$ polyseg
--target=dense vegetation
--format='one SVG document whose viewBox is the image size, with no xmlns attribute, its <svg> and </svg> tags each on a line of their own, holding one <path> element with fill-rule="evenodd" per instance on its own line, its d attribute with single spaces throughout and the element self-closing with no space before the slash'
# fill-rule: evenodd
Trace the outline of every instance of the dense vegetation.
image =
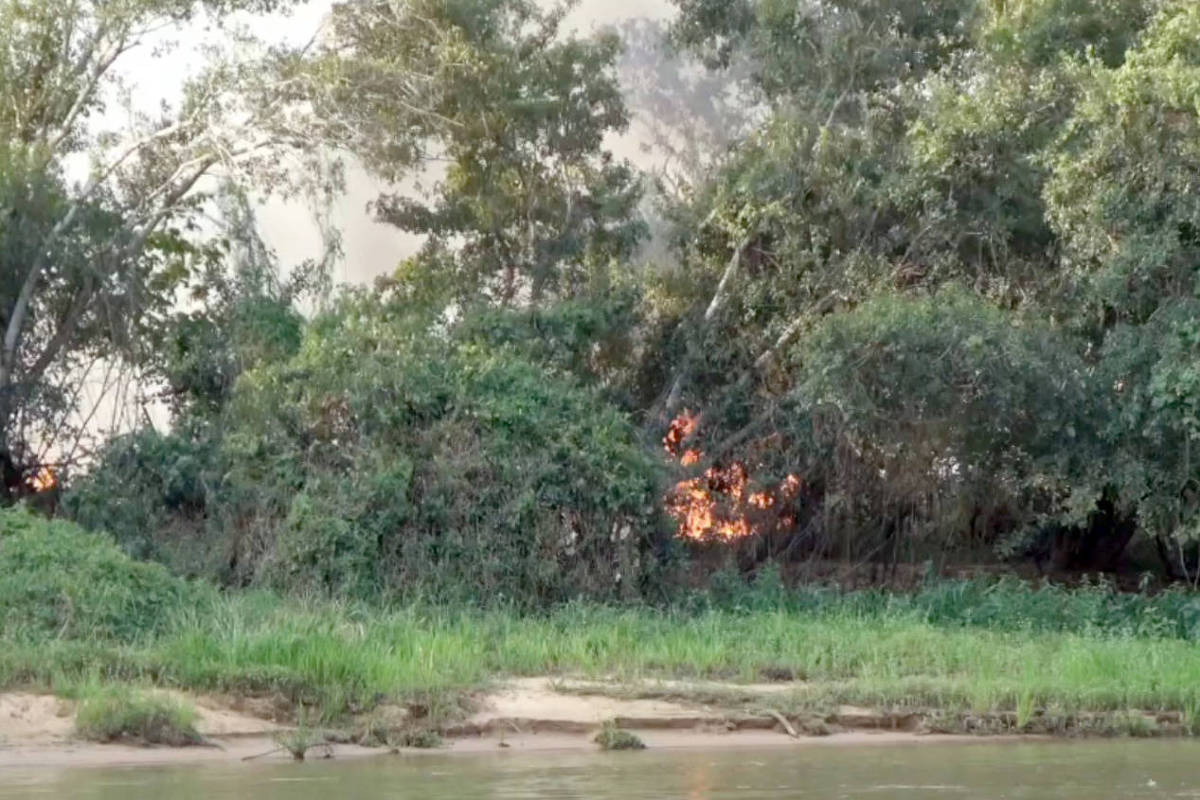
<svg viewBox="0 0 1200 800">
<path fill-rule="evenodd" d="M 38 687 L 81 700 L 80 730 L 89 737 L 195 742 L 188 708 L 151 687 L 260 695 L 273 698 L 281 714 L 347 727 L 368 726 L 379 705 L 398 704 L 419 710 L 425 724 L 442 725 L 463 714 L 473 692 L 499 677 L 548 674 L 627 681 L 679 678 L 753 682 L 801 679 L 789 693 L 771 693 L 771 707 L 789 714 L 828 714 L 842 704 L 921 712 L 954 730 L 995 712 L 1018 716 L 1002 725 L 1050 724 L 1085 732 L 1089 714 L 1119 714 L 1095 720 L 1096 731 L 1124 730 L 1126 712 L 1172 712 L 1193 729 L 1199 714 L 1200 600 L 1178 589 L 1155 596 L 1121 594 L 1102 584 L 1072 590 L 1012 582 L 933 582 L 912 595 L 785 588 L 776 572 L 765 570 L 749 587 L 734 574 L 668 610 L 572 603 L 544 612 L 521 611 L 514 605 L 486 609 L 409 604 L 389 609 L 372 604 L 317 599 L 301 600 L 263 592 L 188 594 L 177 580 L 138 607 L 140 630 L 108 622 L 128 610 L 128 595 L 144 589 L 142 567 L 119 555 L 101 537 L 5 511 L 0 522 L 46 539 L 73 536 L 76 545 L 41 555 L 45 570 L 78 571 L 80 562 L 102 554 L 109 574 L 94 579 L 108 590 L 91 599 L 93 613 L 62 633 L 49 627 L 4 633 L 0 659 L 0 686 Z M 0 607 L 18 607 L 45 575 L 37 572 L 0 584 Z M 753 707 L 764 698 L 725 687 L 704 701 L 736 708 Z M 638 691 L 686 692 L 652 684 Z"/>
<path fill-rule="evenodd" d="M 192 591 L 167 575 L 353 601 L 464 602 L 543 610 L 574 599 L 676 601 L 718 569 L 835 560 L 886 564 L 1009 559 L 1076 573 L 1149 568 L 1165 579 L 1200 583 L 1200 466 L 1190 443 L 1200 438 L 1199 285 L 1200 9 L 1184 0 L 831 0 L 676 0 L 677 18 L 657 35 L 682 87 L 696 66 L 735 103 L 737 123 L 707 136 L 707 117 L 650 109 L 686 159 L 645 175 L 606 149 L 631 121 L 619 77 L 623 43 L 643 47 L 656 31 L 568 33 L 566 11 L 525 0 L 354 0 L 336 5 L 321 36 L 304 47 L 264 46 L 223 27 L 240 14 L 287 10 L 272 0 L 72 0 L 0 0 L 0 82 L 0 499 L 63 515 L 169 571 L 129 564 L 65 528 L 44 542 L 10 517 L 0 556 L 19 576 L 60 550 L 80 554 L 74 571 L 6 593 L 5 635 L 30 635 L 91 625 L 90 575 L 132 569 L 148 597 Z M 394 186 L 424 174 L 424 192 L 387 191 L 372 205 L 379 220 L 425 237 L 422 249 L 370 288 L 329 286 L 337 235 L 306 264 L 281 266 L 257 234 L 251 199 L 266 192 L 329 203 L 343 187 L 344 159 Z M 110 114 L 122 101 L 114 65 L 166 27 L 202 20 L 238 46 L 214 49 L 175 102 L 154 113 Z M 134 599 L 108 626 L 141 624 Z"/>
</svg>

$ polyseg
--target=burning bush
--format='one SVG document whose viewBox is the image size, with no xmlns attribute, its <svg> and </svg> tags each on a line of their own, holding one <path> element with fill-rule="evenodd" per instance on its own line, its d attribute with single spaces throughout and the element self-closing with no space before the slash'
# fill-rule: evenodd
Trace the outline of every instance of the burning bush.
<svg viewBox="0 0 1200 800">
<path fill-rule="evenodd" d="M 718 541 L 734 542 L 770 531 L 790 528 L 796 521 L 790 505 L 798 494 L 802 482 L 796 474 L 788 475 L 776 488 L 757 488 L 752 485 L 750 471 L 743 460 L 734 460 L 725 465 L 715 464 L 705 467 L 701 475 L 678 482 L 666 497 L 666 509 L 677 524 L 677 537 L 698 542 Z M 684 468 L 694 468 L 701 464 L 705 454 L 691 445 L 700 425 L 700 417 L 687 410 L 672 421 L 663 440 L 666 452 Z"/>
</svg>

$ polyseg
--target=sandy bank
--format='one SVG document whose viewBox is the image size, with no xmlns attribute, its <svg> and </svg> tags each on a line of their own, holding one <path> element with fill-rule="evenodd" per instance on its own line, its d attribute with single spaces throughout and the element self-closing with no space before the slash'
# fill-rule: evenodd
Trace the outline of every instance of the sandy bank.
<svg viewBox="0 0 1200 800">
<path fill-rule="evenodd" d="M 637 733 L 649 748 L 746 748 L 910 744 L 980 741 L 980 737 L 926 734 L 900 717 L 873 714 L 863 709 L 842 708 L 840 723 L 808 736 L 800 719 L 787 722 L 796 735 L 791 735 L 776 714 L 733 711 L 721 704 L 619 696 L 613 686 L 540 678 L 516 680 L 477 700 L 479 711 L 466 720 L 448 727 L 443 748 L 411 753 L 494 753 L 542 751 L 595 750 L 591 736 L 608 720 Z M 74 737 L 74 704 L 47 695 L 0 693 L 0 768 L 149 765 L 233 762 L 262 755 L 261 760 L 288 760 L 288 754 L 276 751 L 275 734 L 287 729 L 272 720 L 270 703 L 207 697 L 190 697 L 200 716 L 197 729 L 213 743 L 210 747 L 168 748 L 82 742 Z M 699 697 L 728 695 L 766 697 L 789 690 L 787 684 L 762 686 L 654 683 L 659 692 Z M 308 758 L 377 756 L 407 751 L 342 743 L 312 749 Z"/>
</svg>

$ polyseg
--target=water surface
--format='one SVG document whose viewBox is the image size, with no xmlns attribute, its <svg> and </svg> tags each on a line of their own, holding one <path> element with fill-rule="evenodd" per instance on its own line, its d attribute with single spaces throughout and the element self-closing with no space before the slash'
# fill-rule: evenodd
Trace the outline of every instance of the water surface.
<svg viewBox="0 0 1200 800">
<path fill-rule="evenodd" d="M 344 761 L 156 768 L 35 770 L 0 769 L 0 800 L 53 797 L 94 800 L 333 800 L 343 798 L 366 800 L 476 800 L 576 800 L 705 800 L 905 798 L 1020 798 L 1024 800 L 1132 800 L 1140 798 L 1200 798 L 1200 742 L 1111 740 L 1082 742 L 778 748 L 760 751 L 649 751 L 626 753 L 499 753 L 492 755 L 404 755 Z"/>
</svg>

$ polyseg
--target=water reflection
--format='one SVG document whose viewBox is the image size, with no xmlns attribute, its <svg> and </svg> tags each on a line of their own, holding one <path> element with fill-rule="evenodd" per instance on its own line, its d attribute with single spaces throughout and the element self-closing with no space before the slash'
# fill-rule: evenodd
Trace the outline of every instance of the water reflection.
<svg viewBox="0 0 1200 800">
<path fill-rule="evenodd" d="M 433 798 L 505 800 L 741 800 L 809 798 L 852 800 L 859 798 L 950 798 L 1036 800 L 1136 800 L 1140 798 L 1200 798 L 1200 744 L 1181 741 L 1104 741 L 1043 744 L 985 744 L 884 747 L 815 747 L 727 753 L 667 751 L 605 754 L 498 754 L 494 756 L 418 755 L 338 762 L 104 770 L 0 770 L 0 800 L 54 796 L 87 800 L 322 800 L 357 798 L 364 800 L 429 800 Z"/>
</svg>

